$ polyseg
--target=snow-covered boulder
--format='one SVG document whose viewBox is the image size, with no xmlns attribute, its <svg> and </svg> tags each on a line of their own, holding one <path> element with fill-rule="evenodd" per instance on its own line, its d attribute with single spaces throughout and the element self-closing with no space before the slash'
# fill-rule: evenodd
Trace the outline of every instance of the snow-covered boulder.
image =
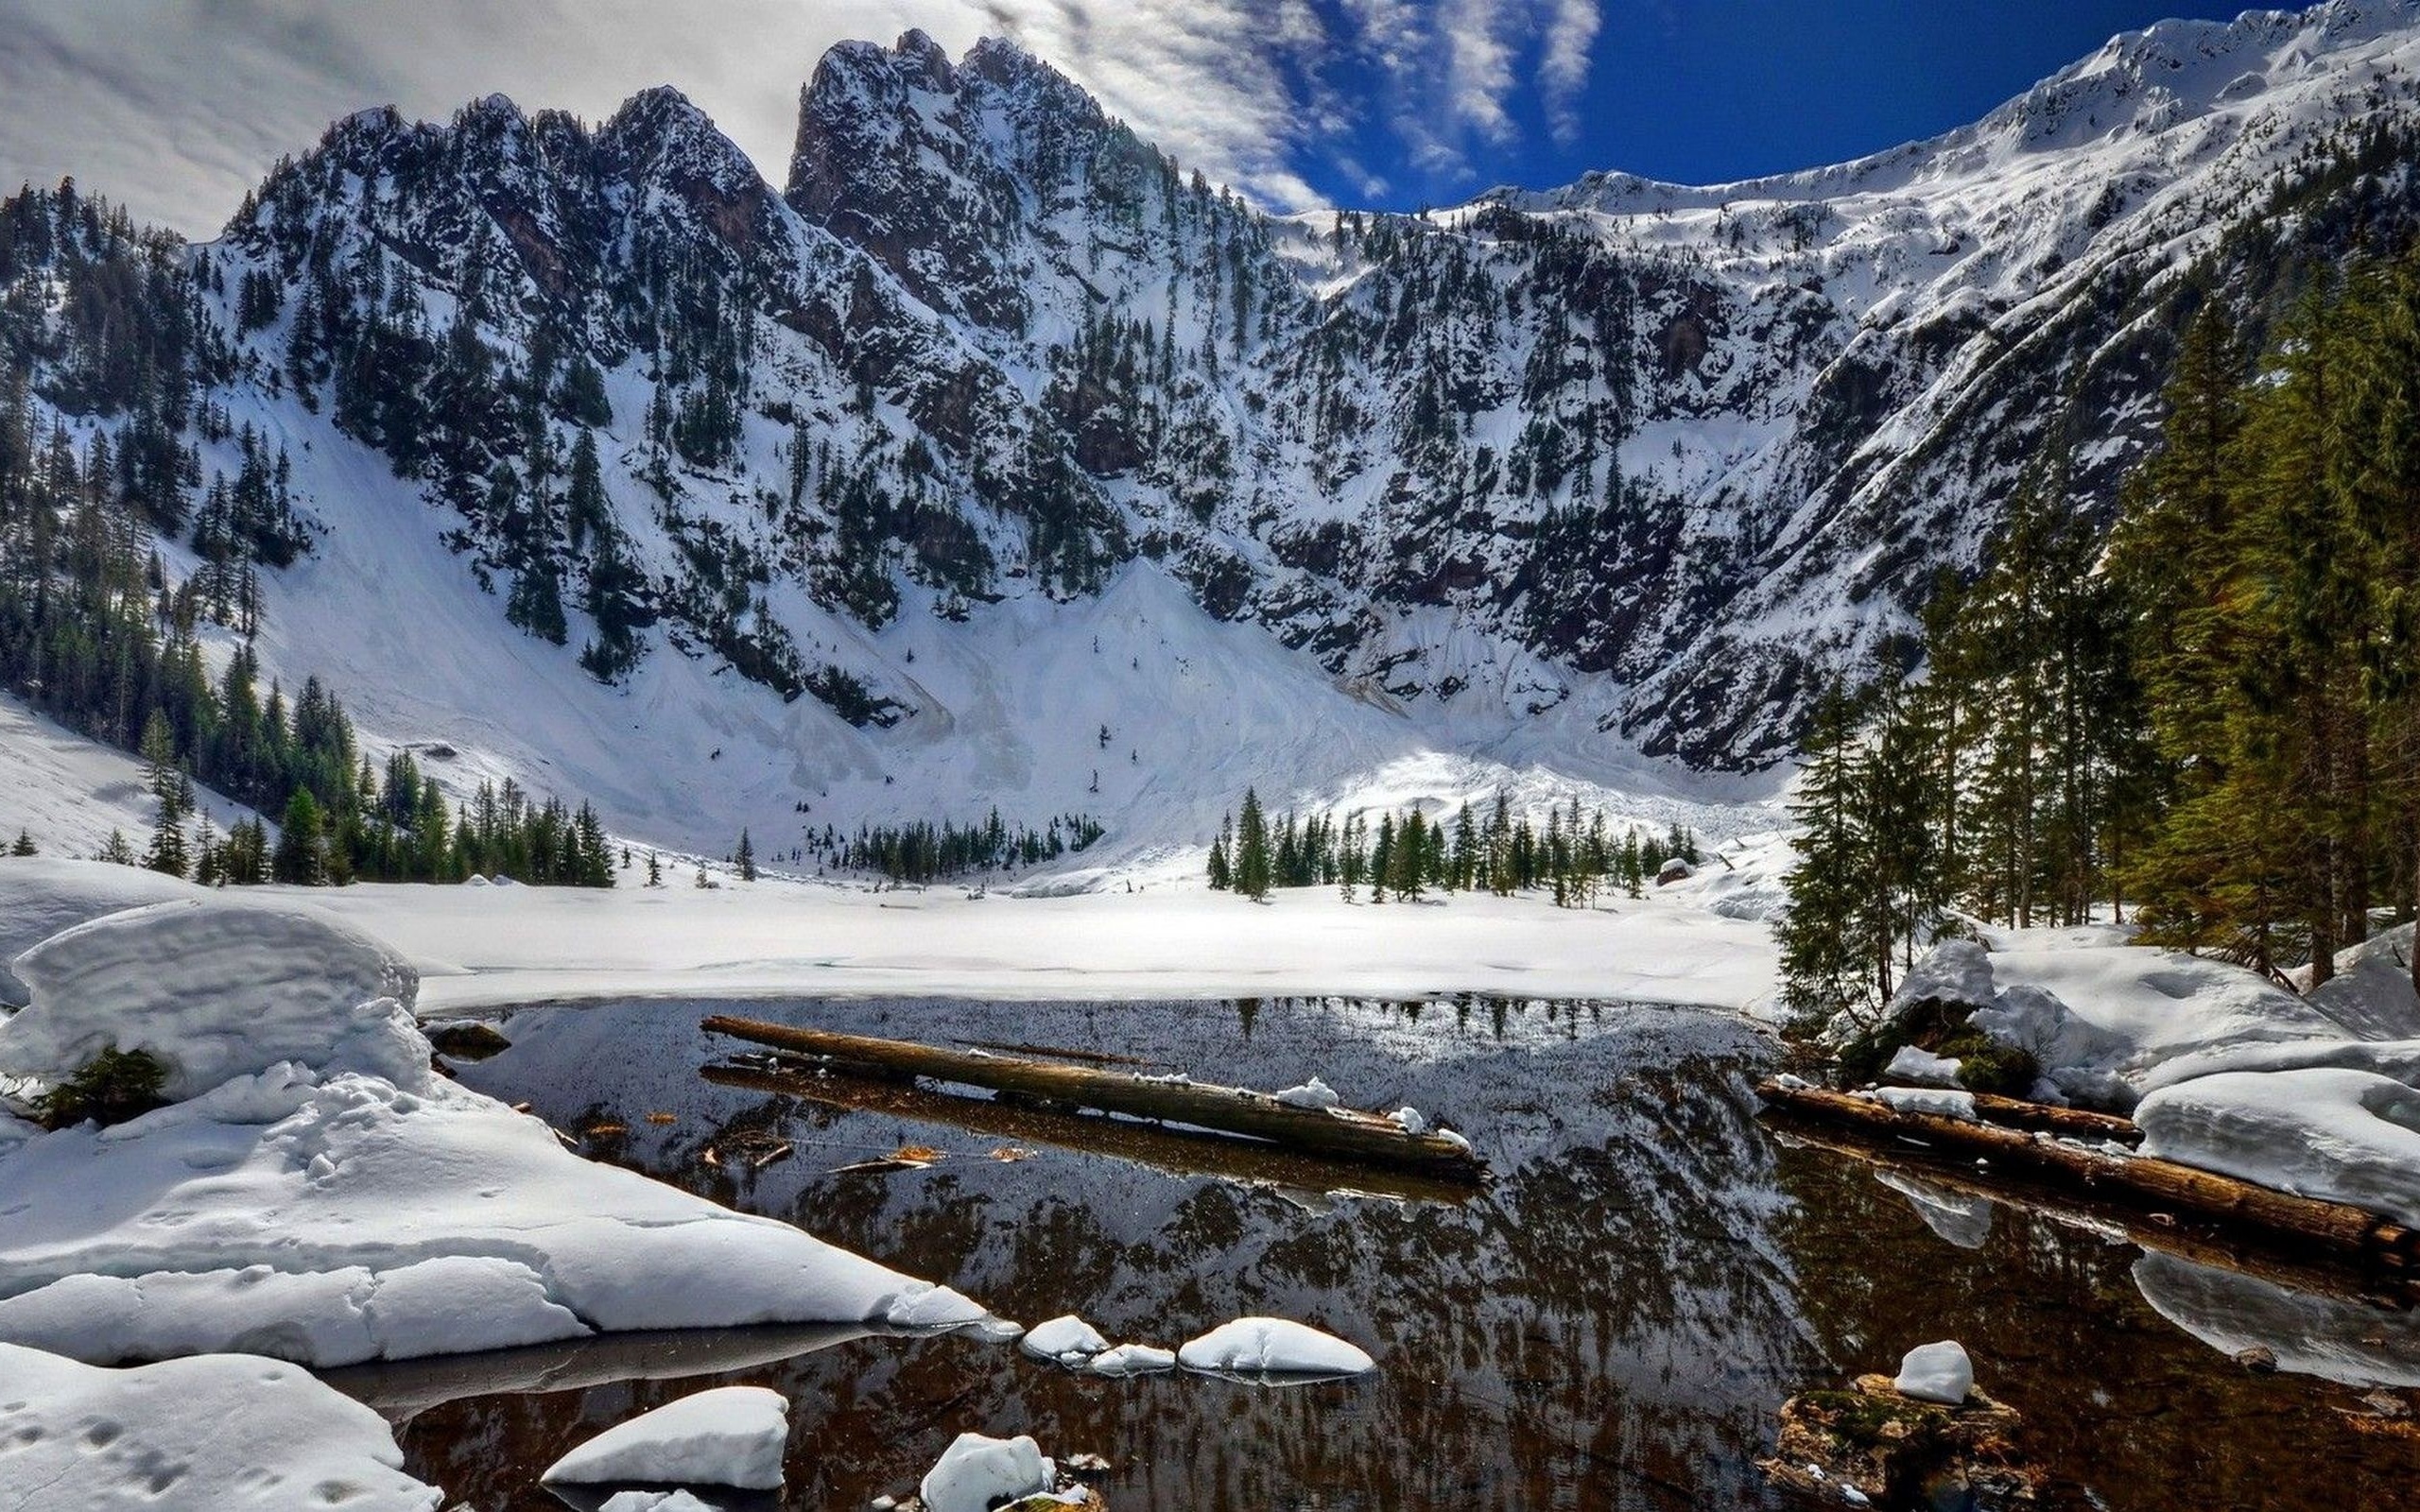
<svg viewBox="0 0 2420 1512">
<path fill-rule="evenodd" d="M 45 1512 L 110 1512 L 137 1506 L 233 1512 L 342 1506 L 349 1512 L 433 1512 L 443 1501 L 439 1491 L 407 1476 L 389 1425 L 375 1413 L 288 1364 L 252 1356 L 215 1355 L 121 1370 L 98 1368 L 28 1348 L 0 1342 L 0 1504 Z"/>
<path fill-rule="evenodd" d="M 1065 1314 L 1036 1325 L 1027 1332 L 1019 1341 L 1019 1348 L 1028 1355 L 1061 1364 L 1080 1365 L 1110 1348 L 1109 1341 L 1080 1316 Z"/>
<path fill-rule="evenodd" d="M 1885 1068 L 1885 1075 L 1894 1081 L 1922 1087 L 1955 1088 L 1959 1086 L 1960 1059 L 1934 1055 L 1913 1044 L 1900 1046 Z"/>
<path fill-rule="evenodd" d="M 1056 1488 L 1056 1467 L 1050 1458 L 1043 1456 L 1035 1440 L 1027 1435 L 1004 1440 L 974 1433 L 961 1433 L 923 1478 L 918 1491 L 927 1512 L 985 1512 L 1003 1503 L 1050 1492 Z"/>
<path fill-rule="evenodd" d="M 1910 970 L 1888 1004 L 1885 1019 L 1896 1022 L 1925 1004 L 1977 1009 L 1992 1006 L 1996 997 L 1992 961 L 1982 945 L 1970 939 L 1949 939 L 1936 945 Z"/>
<path fill-rule="evenodd" d="M 430 1081 L 429 1050 L 407 1012 L 419 988 L 416 971 L 395 952 L 328 914 L 282 900 L 208 894 L 107 914 L 52 936 L 17 955 L 13 970 L 29 990 L 32 1004 L 0 1025 L 0 1072 L 60 1081 L 109 1046 L 150 1051 L 169 1068 L 164 1094 L 175 1101 L 290 1060 L 323 1072 L 360 1071 L 418 1091 Z"/>
<path fill-rule="evenodd" d="M 1945 1340 L 1916 1347 L 1906 1353 L 1892 1385 L 1905 1397 L 1955 1406 L 1965 1402 L 1975 1383 L 1972 1364 L 1964 1348 L 1955 1340 Z"/>
<path fill-rule="evenodd" d="M 681 1488 L 663 1489 L 632 1487 L 617 1491 L 606 1499 L 597 1508 L 597 1512 L 719 1512 L 712 1504 Z"/>
<path fill-rule="evenodd" d="M 1362 1374 L 1377 1368 L 1370 1354 L 1349 1342 L 1301 1323 L 1272 1317 L 1252 1316 L 1231 1321 L 1181 1347 L 1177 1359 L 1186 1369 L 1254 1377 L 1313 1376 L 1325 1377 Z"/>
<path fill-rule="evenodd" d="M 788 1407 L 781 1394 L 762 1387 L 730 1386 L 697 1392 L 613 1427 L 571 1451 L 546 1469 L 540 1479 L 546 1484 L 600 1485 L 622 1483 L 724 1486 L 769 1491 L 782 1486 Z"/>
<path fill-rule="evenodd" d="M 109 914 L 158 902 L 205 897 L 207 890 L 175 877 L 117 864 L 47 857 L 0 857 L 0 1009 L 20 1007 L 29 1001 L 29 991 L 9 967 L 20 953 L 54 935 Z"/>
<path fill-rule="evenodd" d="M 2134 1114 L 2144 1134 L 2142 1153 L 2314 1198 L 2347 1203 L 2408 1225 L 2420 1224 L 2420 1090 L 2377 1072 L 2331 1067 L 2219 1073 L 2167 1086 L 2143 1098 Z"/>
<path fill-rule="evenodd" d="M 956 1326 L 987 1316 L 968 1299 L 823 1244 L 783 1221 L 735 1213 L 633 1172 L 590 1162 L 565 1150 L 544 1123 L 449 1082 L 418 1093 L 358 1073 L 327 1076 L 290 1063 L 103 1130 L 82 1125 L 23 1142 L 0 1160 L 0 1335 L 98 1363 L 242 1349 L 321 1366 L 541 1343 L 608 1332 L 814 1321 Z"/>
</svg>

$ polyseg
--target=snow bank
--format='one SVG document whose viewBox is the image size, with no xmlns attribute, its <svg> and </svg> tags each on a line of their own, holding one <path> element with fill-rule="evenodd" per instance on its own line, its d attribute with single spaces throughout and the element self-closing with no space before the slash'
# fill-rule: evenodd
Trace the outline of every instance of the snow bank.
<svg viewBox="0 0 2420 1512">
<path fill-rule="evenodd" d="M 952 1326 L 987 1315 L 971 1301 L 821 1243 L 786 1223 L 733 1212 L 631 1172 L 590 1162 L 565 1150 L 544 1124 L 447 1082 L 417 1094 L 376 1077 L 283 1066 L 105 1130 L 86 1126 L 41 1136 L 0 1159 L 0 1334 L 96 1362 L 245 1349 L 320 1366 L 529 1344 L 608 1332 L 821 1321 Z"/>
<path fill-rule="evenodd" d="M 614 1426 L 569 1452 L 542 1473 L 541 1482 L 580 1485 L 625 1483 L 713 1486 L 759 1490 L 777 1490 L 783 1483 L 783 1458 L 787 1431 L 787 1401 L 778 1393 L 762 1387 L 730 1386 L 695 1393 Z"/>
<path fill-rule="evenodd" d="M 1277 1318 L 1254 1316 L 1236 1319 L 1182 1346 L 1176 1358 L 1188 1370 L 1253 1376 L 1334 1376 L 1362 1374 L 1377 1368 L 1371 1356 L 1352 1343 L 1300 1323 Z"/>
<path fill-rule="evenodd" d="M 31 999 L 26 987 L 9 968 L 16 955 L 51 936 L 112 913 L 152 903 L 207 896 L 204 889 L 179 879 L 120 864 L 38 857 L 0 857 L 0 1007 L 21 1007 Z"/>
<path fill-rule="evenodd" d="M 1903 1396 L 1954 1406 L 1962 1404 L 1972 1391 L 1974 1377 L 1971 1362 L 1963 1347 L 1955 1340 L 1945 1340 L 1916 1347 L 1906 1353 L 1893 1384 Z"/>
<path fill-rule="evenodd" d="M 1977 1008 L 1992 1006 L 1996 997 L 1992 961 L 1979 942 L 1952 938 L 1935 946 L 1908 971 L 1888 1005 L 1885 1017 L 1895 1022 L 1925 1004 L 1942 1004 Z"/>
<path fill-rule="evenodd" d="M 101 1369 L 14 1344 L 0 1344 L 0 1502 L 33 1512 L 108 1512 L 143 1505 L 226 1512 L 341 1505 L 351 1512 L 431 1512 L 442 1503 L 440 1492 L 406 1476 L 392 1435 L 379 1416 L 289 1365 L 248 1355 L 215 1355 L 122 1370 Z"/>
<path fill-rule="evenodd" d="M 2420 1223 L 2420 1091 L 2375 1072 L 2324 1067 L 2259 1073 L 2222 1072 L 2165 1087 L 2144 1098 L 2134 1115 L 2145 1133 L 2141 1152 L 2299 1194 L 2351 1204 L 2409 1225 Z"/>
<path fill-rule="evenodd" d="M 1056 1468 L 1052 1460 L 1041 1454 L 1036 1441 L 1027 1435 L 1004 1440 L 966 1432 L 958 1436 L 920 1483 L 919 1493 L 927 1512 L 987 1512 L 994 1506 L 1055 1490 Z"/>
<path fill-rule="evenodd" d="M 2415 993 L 2411 972 L 2414 926 L 2408 923 L 2384 932 L 2338 954 L 2336 976 L 2309 992 L 2304 1000 L 2308 1006 L 2341 1027 L 2351 1038 L 2367 1040 L 2420 1040 L 2420 993 Z"/>
<path fill-rule="evenodd" d="M 60 1081 L 107 1046 L 151 1051 L 169 1066 L 165 1095 L 178 1100 L 290 1060 L 323 1071 L 353 1070 L 378 1075 L 409 1090 L 424 1090 L 430 1079 L 427 1046 L 408 1018 L 418 975 L 401 956 L 345 922 L 283 900 L 207 893 L 106 915 L 50 936 L 16 956 L 13 970 L 31 993 L 32 1004 L 0 1025 L 0 1071 Z"/>
</svg>

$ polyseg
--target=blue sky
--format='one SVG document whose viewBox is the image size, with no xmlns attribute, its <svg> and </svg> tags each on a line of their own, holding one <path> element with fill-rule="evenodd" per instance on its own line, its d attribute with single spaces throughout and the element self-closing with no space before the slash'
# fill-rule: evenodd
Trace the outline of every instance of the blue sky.
<svg viewBox="0 0 2420 1512">
<path fill-rule="evenodd" d="M 832 43 L 925 28 L 955 55 L 984 35 L 1007 34 L 1060 67 L 1180 159 L 1279 211 L 1324 203 L 1398 208 L 1455 202 L 1499 182 L 1549 187 L 1600 167 L 1702 183 L 1826 163 L 1960 125 L 2125 30 L 2171 15 L 2229 16 L 2236 7 L 2178 0 L 0 0 L 0 187 L 68 175 L 181 232 L 210 235 L 279 155 L 307 149 L 331 119 L 381 103 L 433 120 L 491 91 L 599 120 L 634 91 L 667 82 L 688 93 L 778 185 L 785 176 L 799 86 Z"/>
<path fill-rule="evenodd" d="M 1689 183 L 1718 182 L 1839 162 L 1957 127 L 2090 52 L 2115 34 L 2172 17 L 2233 18 L 2244 6 L 2161 0 L 1606 0 L 1600 7 L 1585 83 L 1558 121 L 1535 72 L 1506 101 L 1516 133 L 1508 139 L 1467 133 L 1460 162 L 1424 166 L 1383 112 L 1357 124 L 1349 148 L 1322 163 L 1307 157 L 1305 177 L 1329 198 L 1351 203 L 1386 180 L 1376 198 L 1392 208 L 1453 200 L 1498 181 L 1538 188 L 1566 182 L 1596 167 Z M 1382 99 L 1386 82 L 1348 64 L 1338 85 Z"/>
</svg>

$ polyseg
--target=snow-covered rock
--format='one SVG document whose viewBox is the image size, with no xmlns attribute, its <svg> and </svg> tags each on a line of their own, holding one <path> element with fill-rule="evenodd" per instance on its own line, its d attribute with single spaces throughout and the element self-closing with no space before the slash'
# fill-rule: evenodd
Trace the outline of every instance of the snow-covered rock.
<svg viewBox="0 0 2420 1512">
<path fill-rule="evenodd" d="M 1964 1348 L 1953 1339 L 1918 1346 L 1906 1353 L 1892 1384 L 1902 1394 L 1922 1400 L 1956 1405 L 1963 1404 L 1972 1390 L 1974 1382 L 1972 1364 Z"/>
<path fill-rule="evenodd" d="M 1019 1348 L 1027 1354 L 1063 1364 L 1080 1364 L 1110 1349 L 1109 1341 L 1080 1316 L 1065 1314 L 1033 1326 L 1019 1341 Z"/>
<path fill-rule="evenodd" d="M 579 1485 L 628 1483 L 712 1486 L 761 1490 L 778 1489 L 783 1482 L 783 1458 L 787 1434 L 787 1401 L 777 1392 L 754 1386 L 728 1386 L 695 1393 L 621 1423 L 590 1439 L 557 1460 L 540 1476 L 543 1482 Z"/>
<path fill-rule="evenodd" d="M 206 896 L 206 891 L 190 883 L 148 870 L 109 863 L 38 856 L 0 858 L 0 1008 L 21 1007 L 29 1001 L 29 991 L 9 967 L 19 954 L 52 936 L 109 914 L 154 903 Z"/>
<path fill-rule="evenodd" d="M 1184 1345 L 1177 1353 L 1178 1362 L 1187 1369 L 1250 1376 L 1330 1376 L 1361 1374 L 1377 1368 L 1370 1354 L 1349 1342 L 1301 1323 L 1272 1317 L 1250 1316 L 1231 1321 Z"/>
<path fill-rule="evenodd" d="M 1056 1486 L 1056 1466 L 1041 1453 L 1036 1440 L 1026 1435 L 1004 1440 L 974 1433 L 960 1434 L 922 1479 L 919 1491 L 927 1512 L 984 1512 L 1004 1503 L 1050 1492 Z"/>
<path fill-rule="evenodd" d="M 1153 1373 L 1172 1369 L 1177 1366 L 1176 1352 L 1155 1347 L 1129 1343 L 1119 1345 L 1094 1356 L 1084 1367 L 1089 1373 L 1109 1377 L 1123 1377 Z"/>
<path fill-rule="evenodd" d="M 1885 1074 L 1895 1080 L 1918 1086 L 1944 1088 L 1960 1087 L 1959 1075 L 1962 1063 L 1959 1059 L 1935 1055 L 1912 1044 L 1900 1046 L 1885 1068 Z"/>
<path fill-rule="evenodd" d="M 29 990 L 32 1004 L 0 1025 L 0 1072 L 62 1080 L 105 1047 L 149 1050 L 168 1065 L 165 1095 L 178 1100 L 290 1060 L 325 1072 L 359 1071 L 418 1091 L 431 1081 L 427 1046 L 407 1012 L 417 992 L 418 973 L 398 954 L 348 924 L 310 907 L 277 899 L 205 894 L 104 915 L 50 936 L 17 955 L 12 968 Z"/>
<path fill-rule="evenodd" d="M 605 1332 L 816 1321 L 925 1326 L 975 1322 L 987 1314 L 972 1302 L 823 1244 L 785 1222 L 737 1213 L 627 1170 L 590 1162 L 565 1150 L 544 1123 L 448 1082 L 418 1094 L 359 1073 L 327 1076 L 289 1064 L 107 1129 L 83 1126 L 40 1136 L 0 1156 L 0 1335 L 96 1362 L 243 1349 L 320 1366 L 531 1344 Z"/>
<path fill-rule="evenodd" d="M 1312 1109 L 1324 1109 L 1340 1107 L 1341 1098 L 1317 1075 L 1312 1075 L 1305 1083 L 1282 1090 L 1272 1094 L 1275 1100 L 1289 1107 Z"/>
<path fill-rule="evenodd" d="M 2420 1090 L 2376 1072 L 2331 1067 L 2219 1073 L 2167 1086 L 2145 1096 L 2134 1114 L 2144 1132 L 2141 1152 L 2303 1195 L 2350 1204 L 2410 1224 L 2420 1224 Z"/>
<path fill-rule="evenodd" d="M 597 1512 L 718 1512 L 714 1506 L 683 1489 L 628 1488 L 612 1494 L 597 1507 Z"/>
<path fill-rule="evenodd" d="M 409 1477 L 389 1426 L 376 1414 L 285 1362 L 225 1353 L 121 1370 L 98 1368 L 16 1344 L 0 1343 L 0 1505 L 34 1512 L 115 1512 L 136 1506 L 214 1512 L 284 1512 L 302 1507 L 343 1507 L 348 1512 L 433 1512 L 443 1501 L 439 1491 Z"/>
<path fill-rule="evenodd" d="M 1910 970 L 1889 1003 L 1885 1016 L 1893 1022 L 1924 1004 L 1936 1003 L 1973 1009 L 1991 1006 L 1996 998 L 1992 961 L 1982 945 L 1973 940 L 1949 939 L 1936 945 Z"/>
<path fill-rule="evenodd" d="M 2337 1024 L 2351 1038 L 2367 1040 L 2420 1039 L 2420 993 L 2415 993 L 2411 971 L 2414 925 L 2406 924 L 2382 932 L 2337 955 L 2337 974 L 2307 994 L 2304 1003 Z"/>
</svg>

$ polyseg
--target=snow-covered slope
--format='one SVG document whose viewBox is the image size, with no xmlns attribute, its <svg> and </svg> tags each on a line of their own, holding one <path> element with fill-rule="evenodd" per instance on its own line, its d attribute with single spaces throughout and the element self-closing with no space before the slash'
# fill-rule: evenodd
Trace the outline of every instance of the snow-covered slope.
<svg viewBox="0 0 2420 1512">
<path fill-rule="evenodd" d="M 997 42 L 952 60 L 923 35 L 834 49 L 803 91 L 797 151 L 779 193 L 676 91 L 650 90 L 596 128 L 491 96 L 439 126 L 367 111 L 278 170 L 190 266 L 205 330 L 203 473 L 234 474 L 247 431 L 285 458 L 313 549 L 267 578 L 264 659 L 289 681 L 323 675 L 377 744 L 412 740 L 457 792 L 490 775 L 595 801 L 618 833 L 719 853 L 745 824 L 765 854 L 864 819 L 1096 816 L 1112 835 L 1091 863 L 1133 864 L 1202 844 L 1247 783 L 1306 803 L 1582 795 L 1626 817 L 1737 831 L 1708 801 L 1770 796 L 1773 781 L 1703 775 L 1771 767 L 1824 674 L 1861 668 L 1942 566 L 1973 565 L 2020 473 L 2051 444 L 2071 444 L 2074 507 L 2102 509 L 2151 431 L 2175 328 L 2204 300 L 2225 300 L 2255 331 L 2299 265 L 2420 224 L 2411 174 L 2420 0 L 2335 4 L 2128 34 L 1968 128 L 1847 165 L 1707 189 L 1606 175 L 1418 217 L 1330 213 L 1277 220 L 1185 173 L 1042 62 Z M 594 443 L 597 486 L 584 495 L 577 455 Z"/>
</svg>

